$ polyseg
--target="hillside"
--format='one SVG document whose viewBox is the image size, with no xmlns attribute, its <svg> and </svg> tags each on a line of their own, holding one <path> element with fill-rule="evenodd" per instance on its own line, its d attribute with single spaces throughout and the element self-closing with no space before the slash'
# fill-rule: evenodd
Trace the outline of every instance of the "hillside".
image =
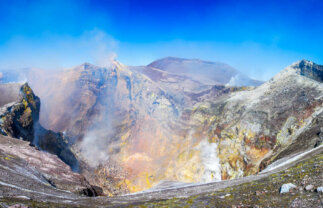
<svg viewBox="0 0 323 208">
<path fill-rule="evenodd" d="M 322 161 L 323 161 L 322 146 L 313 151 L 300 157 L 297 161 L 291 162 L 274 170 L 245 178 L 204 184 L 189 184 L 185 186 L 179 186 L 159 191 L 153 191 L 122 196 L 112 197 L 97 197 L 93 198 L 83 197 L 60 190 L 50 186 L 43 188 L 39 188 L 39 186 L 44 187 L 40 182 L 31 177 L 32 182 L 22 184 L 14 185 L 2 182 L 4 178 L 1 178 L 1 189 L 3 196 L 0 200 L 1 206 L 6 207 L 17 204 L 26 206 L 37 207 L 133 207 L 181 207 L 185 206 L 190 207 L 253 207 L 257 206 L 262 207 L 321 207 L 323 198 L 322 187 L 322 180 L 323 168 Z M 297 189 L 291 189 L 290 193 L 280 193 L 281 186 L 288 183 L 292 183 L 296 185 Z M 30 187 L 31 183 L 35 184 Z M 0 171 L 4 171 L 1 167 Z M 25 178 L 22 179 L 27 182 Z"/>
</svg>

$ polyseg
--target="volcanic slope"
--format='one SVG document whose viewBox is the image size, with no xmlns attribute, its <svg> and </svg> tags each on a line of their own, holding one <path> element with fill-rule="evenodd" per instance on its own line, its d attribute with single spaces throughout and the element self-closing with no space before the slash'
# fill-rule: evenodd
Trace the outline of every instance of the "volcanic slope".
<svg viewBox="0 0 323 208">
<path fill-rule="evenodd" d="M 318 146 L 322 140 L 322 101 L 323 97 L 322 76 L 322 66 L 303 60 L 293 64 L 267 82 L 257 87 L 222 87 L 221 94 L 216 94 L 218 85 L 214 86 L 193 102 L 186 102 L 184 106 L 174 95 L 175 90 L 170 91 L 147 74 L 121 64 L 116 61 L 106 68 L 84 63 L 57 76 L 55 87 L 50 88 L 39 95 L 44 103 L 40 120 L 45 127 L 66 133 L 73 145 L 73 150 L 81 162 L 82 171 L 90 182 L 104 189 L 105 194 L 119 194 L 144 190 L 153 186 L 164 180 L 187 182 L 204 182 L 240 178 L 258 172 L 277 159 Z M 212 92 L 215 96 L 210 96 Z"/>
<path fill-rule="evenodd" d="M 169 188 L 164 190 L 150 191 L 121 196 L 111 197 L 82 197 L 51 186 L 47 185 L 36 177 L 22 175 L 17 175 L 11 179 L 17 179 L 17 176 L 21 178 L 25 183 L 13 184 L 12 181 L 4 181 L 3 175 L 0 174 L 0 189 L 2 196 L 0 199 L 0 207 L 7 207 L 15 205 L 20 205 L 32 207 L 140 207 L 257 207 L 322 207 L 323 193 L 318 191 L 320 186 L 322 189 L 323 159 L 323 149 L 321 145 L 297 158 L 297 160 L 287 163 L 283 166 L 275 168 L 263 173 L 239 179 L 208 183 L 204 184 L 191 184 Z M 12 175 L 14 171 L 9 171 L 3 168 L 8 165 L 8 160 L 3 158 L 8 157 L 13 158 L 0 152 L 0 159 L 1 163 L 0 172 Z M 292 183 L 296 185 L 298 189 L 294 189 L 289 193 L 279 194 L 282 184 Z M 19 167 L 18 158 L 14 158 L 11 162 L 10 168 L 15 160 L 15 170 Z M 313 186 L 313 189 L 305 190 L 309 185 Z"/>
</svg>

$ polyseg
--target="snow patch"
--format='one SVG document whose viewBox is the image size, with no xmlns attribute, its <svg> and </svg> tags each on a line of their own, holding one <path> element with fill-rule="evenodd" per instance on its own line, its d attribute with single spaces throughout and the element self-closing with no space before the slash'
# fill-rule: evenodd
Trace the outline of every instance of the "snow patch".
<svg viewBox="0 0 323 208">
<path fill-rule="evenodd" d="M 290 158 L 286 160 L 286 158 L 281 159 L 271 164 L 260 173 L 264 173 L 269 172 L 283 166 L 284 166 L 300 159 L 308 154 L 309 154 L 315 151 L 319 148 L 323 148 L 323 145 L 320 146 L 316 148 L 311 149 L 300 154 L 294 155 L 290 157 Z"/>
</svg>

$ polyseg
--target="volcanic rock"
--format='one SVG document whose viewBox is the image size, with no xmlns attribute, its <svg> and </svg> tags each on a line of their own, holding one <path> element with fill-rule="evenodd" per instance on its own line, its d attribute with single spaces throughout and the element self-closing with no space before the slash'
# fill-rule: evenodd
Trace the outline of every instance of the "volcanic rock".
<svg viewBox="0 0 323 208">
<path fill-rule="evenodd" d="M 287 183 L 289 184 L 283 184 L 280 189 L 280 193 L 288 193 L 292 190 L 290 189 L 293 189 L 297 188 L 297 186 L 291 183 Z"/>
<path fill-rule="evenodd" d="M 310 191 L 314 189 L 314 186 L 312 185 L 307 185 L 305 188 L 306 191 Z"/>
</svg>

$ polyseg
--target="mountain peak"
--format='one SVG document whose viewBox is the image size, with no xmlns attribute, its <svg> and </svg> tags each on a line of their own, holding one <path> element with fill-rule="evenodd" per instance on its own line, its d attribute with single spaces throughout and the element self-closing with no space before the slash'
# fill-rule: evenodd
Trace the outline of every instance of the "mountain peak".
<svg viewBox="0 0 323 208">
<path fill-rule="evenodd" d="M 303 59 L 303 60 L 298 61 L 291 65 L 291 68 L 295 70 L 297 74 L 313 79 L 320 82 L 323 82 L 323 66 L 321 65 L 315 64 L 314 62 Z"/>
<path fill-rule="evenodd" d="M 305 66 L 309 66 L 314 64 L 314 62 L 304 59 L 300 60 L 299 60 L 295 62 L 290 66 L 295 67 L 300 67 L 300 68 Z"/>
<path fill-rule="evenodd" d="M 114 60 L 110 61 L 108 64 L 102 65 L 98 65 L 92 64 L 88 62 L 85 62 L 75 67 L 78 67 L 76 68 L 89 69 L 95 69 L 104 68 L 108 68 L 113 67 L 111 68 L 118 67 L 116 68 L 121 67 L 123 67 L 123 64 L 122 64 L 116 60 Z"/>
<path fill-rule="evenodd" d="M 81 64 L 78 66 L 76 67 L 79 67 L 83 69 L 91 69 L 100 68 L 100 67 L 95 65 L 88 62 L 83 62 L 85 63 Z"/>
</svg>

